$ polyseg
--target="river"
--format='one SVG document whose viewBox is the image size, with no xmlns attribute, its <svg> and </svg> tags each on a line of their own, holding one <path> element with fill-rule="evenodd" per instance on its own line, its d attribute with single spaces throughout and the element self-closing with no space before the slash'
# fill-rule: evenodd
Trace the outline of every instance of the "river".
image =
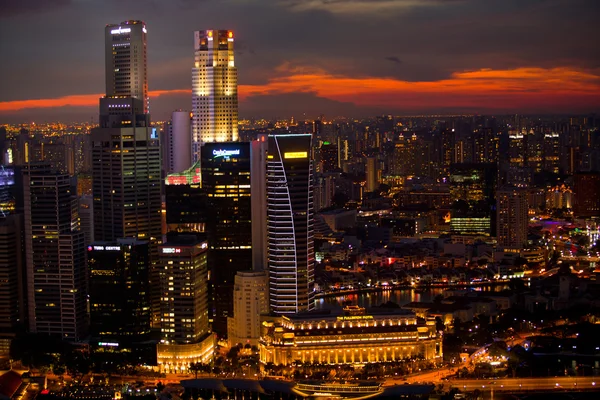
<svg viewBox="0 0 600 400">
<path fill-rule="evenodd" d="M 374 292 L 366 292 L 355 294 L 349 294 L 340 296 L 319 298 L 315 300 L 317 309 L 338 309 L 344 306 L 345 302 L 351 302 L 352 305 L 356 305 L 367 308 L 380 305 L 386 302 L 391 301 L 402 306 L 414 301 L 425 302 L 430 302 L 438 295 L 442 294 L 447 288 L 433 288 L 422 291 L 422 293 L 417 293 L 412 289 L 398 289 Z M 501 291 L 509 287 L 506 285 L 495 285 L 491 286 L 482 286 L 474 288 L 472 290 L 491 291 Z"/>
</svg>

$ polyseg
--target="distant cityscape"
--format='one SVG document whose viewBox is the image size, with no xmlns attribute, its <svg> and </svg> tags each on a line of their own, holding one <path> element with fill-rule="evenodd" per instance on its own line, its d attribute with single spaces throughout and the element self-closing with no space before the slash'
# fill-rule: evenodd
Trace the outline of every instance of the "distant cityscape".
<svg viewBox="0 0 600 400">
<path fill-rule="evenodd" d="M 169 121 L 152 121 L 147 72 L 147 30 L 144 21 L 130 20 L 105 26 L 105 95 L 99 99 L 99 123 L 29 123 L 0 125 L 0 362 L 7 371 L 0 375 L 0 395 L 13 399 L 216 398 L 328 399 L 363 398 L 451 399 L 566 392 L 583 399 L 595 393 L 600 365 L 600 115 L 382 115 L 359 119 L 326 116 L 280 120 L 239 119 L 233 30 L 194 31 L 190 110 L 174 110 Z"/>
</svg>

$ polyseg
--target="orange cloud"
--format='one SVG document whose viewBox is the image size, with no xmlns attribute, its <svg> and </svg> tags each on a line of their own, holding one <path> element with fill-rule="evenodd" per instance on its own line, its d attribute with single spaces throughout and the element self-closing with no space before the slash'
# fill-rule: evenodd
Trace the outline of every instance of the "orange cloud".
<svg viewBox="0 0 600 400">
<path fill-rule="evenodd" d="M 330 74 L 324 70 L 284 64 L 275 69 L 276 76 L 267 83 L 260 85 L 240 85 L 238 91 L 240 100 L 245 101 L 254 96 L 299 93 L 310 93 L 322 98 L 352 103 L 358 106 L 372 106 L 408 110 L 446 108 L 492 109 L 497 110 L 532 109 L 575 108 L 595 109 L 600 107 L 600 72 L 579 70 L 572 68 L 554 68 L 548 69 L 533 67 L 504 70 L 483 69 L 474 71 L 456 72 L 449 78 L 443 80 L 410 82 L 392 78 L 364 77 L 350 77 Z M 73 95 L 58 98 L 0 102 L 0 112 L 13 111 L 30 108 L 43 108 L 69 106 L 96 106 L 101 94 Z M 191 94 L 188 89 L 150 91 L 150 98 L 177 94 Z"/>
<path fill-rule="evenodd" d="M 569 104 L 574 99 L 589 102 L 595 106 L 600 106 L 600 75 L 593 73 L 567 68 L 520 68 L 509 70 L 497 70 L 487 69 L 455 73 L 449 78 L 445 80 L 412 82 L 389 78 L 360 77 L 356 78 L 332 75 L 322 70 L 309 68 L 303 70 L 296 67 L 287 69 L 290 73 L 274 78 L 265 85 L 241 85 L 239 91 L 241 100 L 252 96 L 280 94 L 300 92 L 305 93 L 313 93 L 317 96 L 340 101 L 349 101 L 357 105 L 368 106 L 403 107 L 424 107 L 531 106 L 565 103 Z M 286 72 L 279 68 L 278 73 Z"/>
<path fill-rule="evenodd" d="M 105 95 L 101 94 L 85 94 L 83 95 L 72 95 L 51 99 L 36 99 L 4 102 L 0 102 L 0 112 L 15 111 L 32 108 L 48 108 L 68 106 L 85 107 L 94 106 L 98 106 L 99 99 Z M 165 95 L 182 94 L 191 93 L 191 90 L 181 89 L 177 89 L 173 90 L 158 90 L 149 92 L 149 97 L 157 97 Z"/>
</svg>

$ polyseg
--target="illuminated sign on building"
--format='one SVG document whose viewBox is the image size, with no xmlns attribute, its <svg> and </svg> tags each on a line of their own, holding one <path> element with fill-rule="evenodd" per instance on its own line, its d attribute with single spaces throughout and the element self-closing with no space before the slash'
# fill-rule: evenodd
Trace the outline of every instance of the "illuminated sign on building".
<svg viewBox="0 0 600 400">
<path fill-rule="evenodd" d="M 284 153 L 284 158 L 287 159 L 295 159 L 308 158 L 308 153 L 306 152 L 288 152 Z"/>
<path fill-rule="evenodd" d="M 100 346 L 107 347 L 118 347 L 119 345 L 118 343 L 110 342 L 98 342 L 99 347 Z"/>
<path fill-rule="evenodd" d="M 93 251 L 91 250 L 100 251 L 120 251 L 122 247 L 118 246 L 106 246 L 96 245 L 94 246 L 88 246 L 88 251 Z"/>
<path fill-rule="evenodd" d="M 170 248 L 162 248 L 162 253 L 165 254 L 176 254 L 181 253 L 181 249 L 179 248 L 174 248 L 168 247 Z"/>
<path fill-rule="evenodd" d="M 120 34 L 127 33 L 131 32 L 131 28 L 124 28 L 118 27 L 120 28 L 111 30 L 111 34 Z"/>
<path fill-rule="evenodd" d="M 240 154 L 240 149 L 228 150 L 218 149 L 220 150 L 213 150 L 212 155 L 213 153 L 213 158 L 218 158 L 222 157 L 226 159 L 227 159 L 231 156 L 239 156 Z"/>
</svg>

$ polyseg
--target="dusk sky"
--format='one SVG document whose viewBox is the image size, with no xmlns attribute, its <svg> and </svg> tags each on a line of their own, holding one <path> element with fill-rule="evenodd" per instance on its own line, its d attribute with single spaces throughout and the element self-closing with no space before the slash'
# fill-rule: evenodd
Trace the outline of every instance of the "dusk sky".
<svg viewBox="0 0 600 400">
<path fill-rule="evenodd" d="M 43 121 L 97 121 L 97 103 L 104 90 L 104 25 L 131 19 L 145 20 L 148 30 L 148 68 L 152 119 L 165 119 L 174 108 L 191 109 L 191 70 L 193 62 L 193 30 L 228 29 L 235 31 L 241 117 L 265 117 L 364 116 L 385 113 L 404 115 L 420 113 L 587 113 L 600 111 L 600 0 L 0 0 L 0 123 Z"/>
</svg>

